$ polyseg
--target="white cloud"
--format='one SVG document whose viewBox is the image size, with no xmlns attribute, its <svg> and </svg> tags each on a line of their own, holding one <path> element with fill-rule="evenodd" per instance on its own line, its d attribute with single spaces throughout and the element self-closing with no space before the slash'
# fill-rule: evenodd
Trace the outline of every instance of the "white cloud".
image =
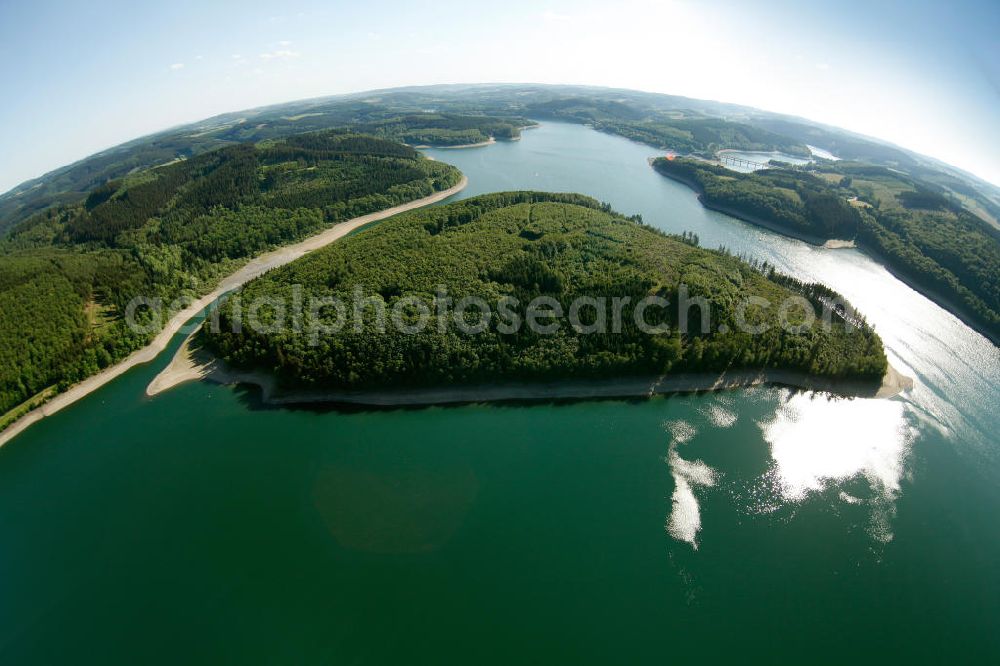
<svg viewBox="0 0 1000 666">
<path fill-rule="evenodd" d="M 284 48 L 290 47 L 292 44 L 292 42 L 287 40 L 282 40 L 277 42 L 277 46 Z"/>
<path fill-rule="evenodd" d="M 541 15 L 543 20 L 553 22 L 571 22 L 575 17 L 570 14 L 557 12 L 552 10 L 545 10 Z"/>
<path fill-rule="evenodd" d="M 259 54 L 259 57 L 264 60 L 290 59 L 299 57 L 301 53 L 288 49 L 280 49 L 272 51 Z"/>
<path fill-rule="evenodd" d="M 169 70 L 175 71 L 184 68 L 184 63 L 174 63 L 169 66 Z"/>
</svg>

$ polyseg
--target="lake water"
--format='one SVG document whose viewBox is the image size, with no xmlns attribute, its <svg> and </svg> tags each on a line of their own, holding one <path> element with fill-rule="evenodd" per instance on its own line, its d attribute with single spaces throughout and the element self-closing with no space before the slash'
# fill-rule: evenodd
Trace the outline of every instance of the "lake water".
<svg viewBox="0 0 1000 666">
<path fill-rule="evenodd" d="M 668 231 L 694 230 L 703 242 L 769 261 L 788 273 L 834 286 L 863 311 L 884 338 L 893 364 L 918 380 L 913 392 L 890 401 L 844 400 L 774 388 L 653 399 L 530 406 L 481 406 L 345 413 L 318 410 L 262 409 L 252 391 L 191 383 L 149 400 L 143 388 L 170 358 L 168 353 L 32 428 L 0 450 L 0 662 L 5 664 L 620 663 L 988 663 L 1000 658 L 1000 529 L 1000 414 L 1000 355 L 992 345 L 855 250 L 821 250 L 703 209 L 688 188 L 655 174 L 646 163 L 652 149 L 578 126 L 548 123 L 515 141 L 478 149 L 426 151 L 463 169 L 471 183 L 462 195 L 524 188 L 585 192 Z"/>
</svg>

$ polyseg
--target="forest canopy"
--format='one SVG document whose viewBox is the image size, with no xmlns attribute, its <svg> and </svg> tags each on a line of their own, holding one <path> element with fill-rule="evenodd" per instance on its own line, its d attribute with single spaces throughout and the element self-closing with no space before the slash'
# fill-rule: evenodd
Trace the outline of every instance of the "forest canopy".
<svg viewBox="0 0 1000 666">
<path fill-rule="evenodd" d="M 668 236 L 582 195 L 508 191 L 398 216 L 251 281 L 221 308 L 218 328 L 207 327 L 207 343 L 229 363 L 274 371 L 285 386 L 343 389 L 630 376 L 735 369 L 785 368 L 828 377 L 866 377 L 878 382 L 887 368 L 880 339 L 861 318 L 826 328 L 816 321 L 793 333 L 777 325 L 776 309 L 752 311 L 748 317 L 768 330 L 755 335 L 740 329 L 736 306 L 752 294 L 776 304 L 797 295 L 818 306 L 837 295 L 817 285 L 805 285 L 724 253 L 695 247 L 692 236 Z M 506 299 L 522 322 L 527 317 L 526 304 L 539 296 L 551 298 L 566 312 L 578 296 L 642 299 L 654 294 L 677 304 L 682 288 L 710 303 L 710 329 L 684 332 L 671 308 L 657 310 L 655 323 L 668 325 L 667 332 L 651 333 L 641 330 L 631 317 L 623 317 L 621 330 L 584 334 L 565 321 L 546 335 L 525 326 L 511 332 L 499 310 L 492 311 L 482 331 L 471 335 L 452 324 L 415 331 L 381 326 L 376 316 L 318 337 L 311 335 L 332 313 L 318 310 L 304 313 L 300 327 L 273 331 L 235 324 L 243 303 L 292 299 L 297 289 L 303 299 L 348 301 L 357 289 L 376 301 L 376 309 L 391 310 L 415 298 L 430 303 L 443 286 L 456 302 L 471 296 L 493 304 Z"/>
<path fill-rule="evenodd" d="M 771 223 L 791 234 L 823 240 L 832 238 L 851 239 L 884 261 L 893 271 L 918 287 L 937 296 L 943 306 L 961 315 L 995 340 L 1000 339 L 1000 233 L 960 205 L 942 189 L 932 190 L 925 184 L 887 168 L 851 162 L 826 163 L 812 166 L 770 168 L 745 175 L 701 160 L 657 158 L 652 165 L 660 173 L 696 188 L 704 204 L 753 222 Z"/>
<path fill-rule="evenodd" d="M 162 299 L 164 303 L 209 292 L 219 280 L 249 258 L 274 247 L 294 242 L 336 223 L 427 196 L 457 184 L 462 175 L 452 166 L 423 158 L 414 148 L 381 138 L 338 130 L 300 135 L 287 140 L 235 145 L 102 183 L 76 205 L 50 209 L 17 225 L 0 246 L 0 415 L 40 392 L 66 387 L 114 363 L 148 342 L 150 335 L 134 332 L 122 319 L 128 303 L 137 296 Z"/>
</svg>

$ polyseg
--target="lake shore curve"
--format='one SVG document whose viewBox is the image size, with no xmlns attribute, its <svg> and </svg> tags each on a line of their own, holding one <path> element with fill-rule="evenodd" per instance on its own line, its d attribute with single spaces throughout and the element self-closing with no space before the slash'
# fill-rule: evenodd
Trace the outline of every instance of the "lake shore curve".
<svg viewBox="0 0 1000 666">
<path fill-rule="evenodd" d="M 180 347 L 169 365 L 147 385 L 146 395 L 152 397 L 188 381 L 205 381 L 225 385 L 254 385 L 261 389 L 263 402 L 270 405 L 323 404 L 377 407 L 402 407 L 493 402 L 641 398 L 678 393 L 730 390 L 768 384 L 784 386 L 803 390 L 828 392 L 843 397 L 890 398 L 913 388 L 914 380 L 902 374 L 890 364 L 880 384 L 847 379 L 840 380 L 809 375 L 801 372 L 774 369 L 746 370 L 718 373 L 693 373 L 598 380 L 564 380 L 534 383 L 516 382 L 433 388 L 359 391 L 281 391 L 273 374 L 258 370 L 234 369 L 210 352 L 193 344 L 197 330 Z"/>
<path fill-rule="evenodd" d="M 185 309 L 173 316 L 149 344 L 133 352 L 123 360 L 80 382 L 23 415 L 0 432 L 0 446 L 4 445 L 33 424 L 78 401 L 134 367 L 151 361 L 167 347 L 175 334 L 190 320 L 220 297 L 268 271 L 291 262 L 314 250 L 325 246 L 362 227 L 398 214 L 439 202 L 458 193 L 468 185 L 468 179 L 464 174 L 457 185 L 429 196 L 339 223 L 297 243 L 281 247 L 257 256 L 233 273 L 222 279 L 213 291 L 195 301 Z"/>
</svg>

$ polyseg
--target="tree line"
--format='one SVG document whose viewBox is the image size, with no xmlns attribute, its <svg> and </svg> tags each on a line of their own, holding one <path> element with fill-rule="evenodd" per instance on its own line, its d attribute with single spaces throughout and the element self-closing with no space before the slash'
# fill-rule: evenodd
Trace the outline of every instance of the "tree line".
<svg viewBox="0 0 1000 666">
<path fill-rule="evenodd" d="M 334 223 L 424 197 L 457 184 L 461 175 L 453 166 L 425 159 L 410 147 L 397 142 L 340 130 L 297 137 L 288 141 L 235 145 L 100 184 L 73 206 L 52 208 L 17 225 L 0 245 L 0 414 L 51 386 L 63 387 L 89 376 L 145 344 L 151 336 L 134 332 L 122 321 L 125 308 L 134 297 L 161 298 L 168 303 L 178 297 L 204 294 L 242 261 L 261 252 L 306 237 Z"/>
<path fill-rule="evenodd" d="M 782 368 L 831 377 L 860 377 L 878 381 L 887 367 L 880 339 L 867 324 L 839 324 L 828 330 L 816 323 L 795 334 L 778 325 L 776 309 L 746 311 L 750 325 L 765 323 L 766 332 L 757 336 L 740 330 L 738 308 L 752 294 L 776 304 L 795 294 L 818 300 L 816 287 L 776 278 L 727 253 L 697 248 L 688 236 L 669 236 L 612 211 L 605 205 L 581 195 L 511 192 L 482 196 L 446 206 L 407 213 L 314 253 L 252 281 L 221 308 L 219 329 L 206 331 L 206 342 L 229 363 L 274 371 L 285 387 L 344 390 L 508 381 L 545 381 L 564 378 L 596 378 L 744 369 Z M 527 305 L 535 296 L 552 296 L 566 313 L 578 297 L 640 299 L 656 294 L 678 304 L 684 288 L 692 298 L 705 297 L 710 307 L 710 330 L 681 330 L 678 311 L 667 308 L 647 311 L 648 324 L 669 326 L 668 333 L 651 334 L 640 329 L 631 316 L 622 318 L 620 329 L 582 334 L 563 320 L 554 333 L 544 335 L 523 326 L 513 333 L 503 328 L 504 320 L 494 307 L 484 332 L 470 336 L 450 322 L 444 329 L 432 325 L 415 334 L 380 327 L 376 315 L 314 339 L 310 327 L 330 324 L 331 312 L 303 313 L 302 328 L 275 333 L 234 326 L 241 305 L 262 297 L 290 300 L 294 284 L 304 288 L 303 298 L 336 298 L 348 303 L 356 287 L 388 311 L 411 296 L 432 304 L 440 284 L 455 301 L 471 295 L 493 304 L 505 298 L 517 299 L 513 311 L 524 321 Z M 592 323 L 596 312 L 587 311 L 583 319 Z"/>
<path fill-rule="evenodd" d="M 958 312 L 996 339 L 1000 339 L 1000 234 L 941 192 L 883 167 L 860 164 L 825 164 L 813 167 L 781 167 L 743 174 L 698 160 L 658 158 L 653 165 L 658 172 L 691 185 L 699 191 L 703 202 L 754 221 L 759 219 L 788 229 L 790 233 L 806 234 L 821 239 L 837 238 L 852 239 L 884 261 L 893 271 L 932 294 L 946 308 Z M 856 206 L 851 199 L 864 203 Z"/>
</svg>

